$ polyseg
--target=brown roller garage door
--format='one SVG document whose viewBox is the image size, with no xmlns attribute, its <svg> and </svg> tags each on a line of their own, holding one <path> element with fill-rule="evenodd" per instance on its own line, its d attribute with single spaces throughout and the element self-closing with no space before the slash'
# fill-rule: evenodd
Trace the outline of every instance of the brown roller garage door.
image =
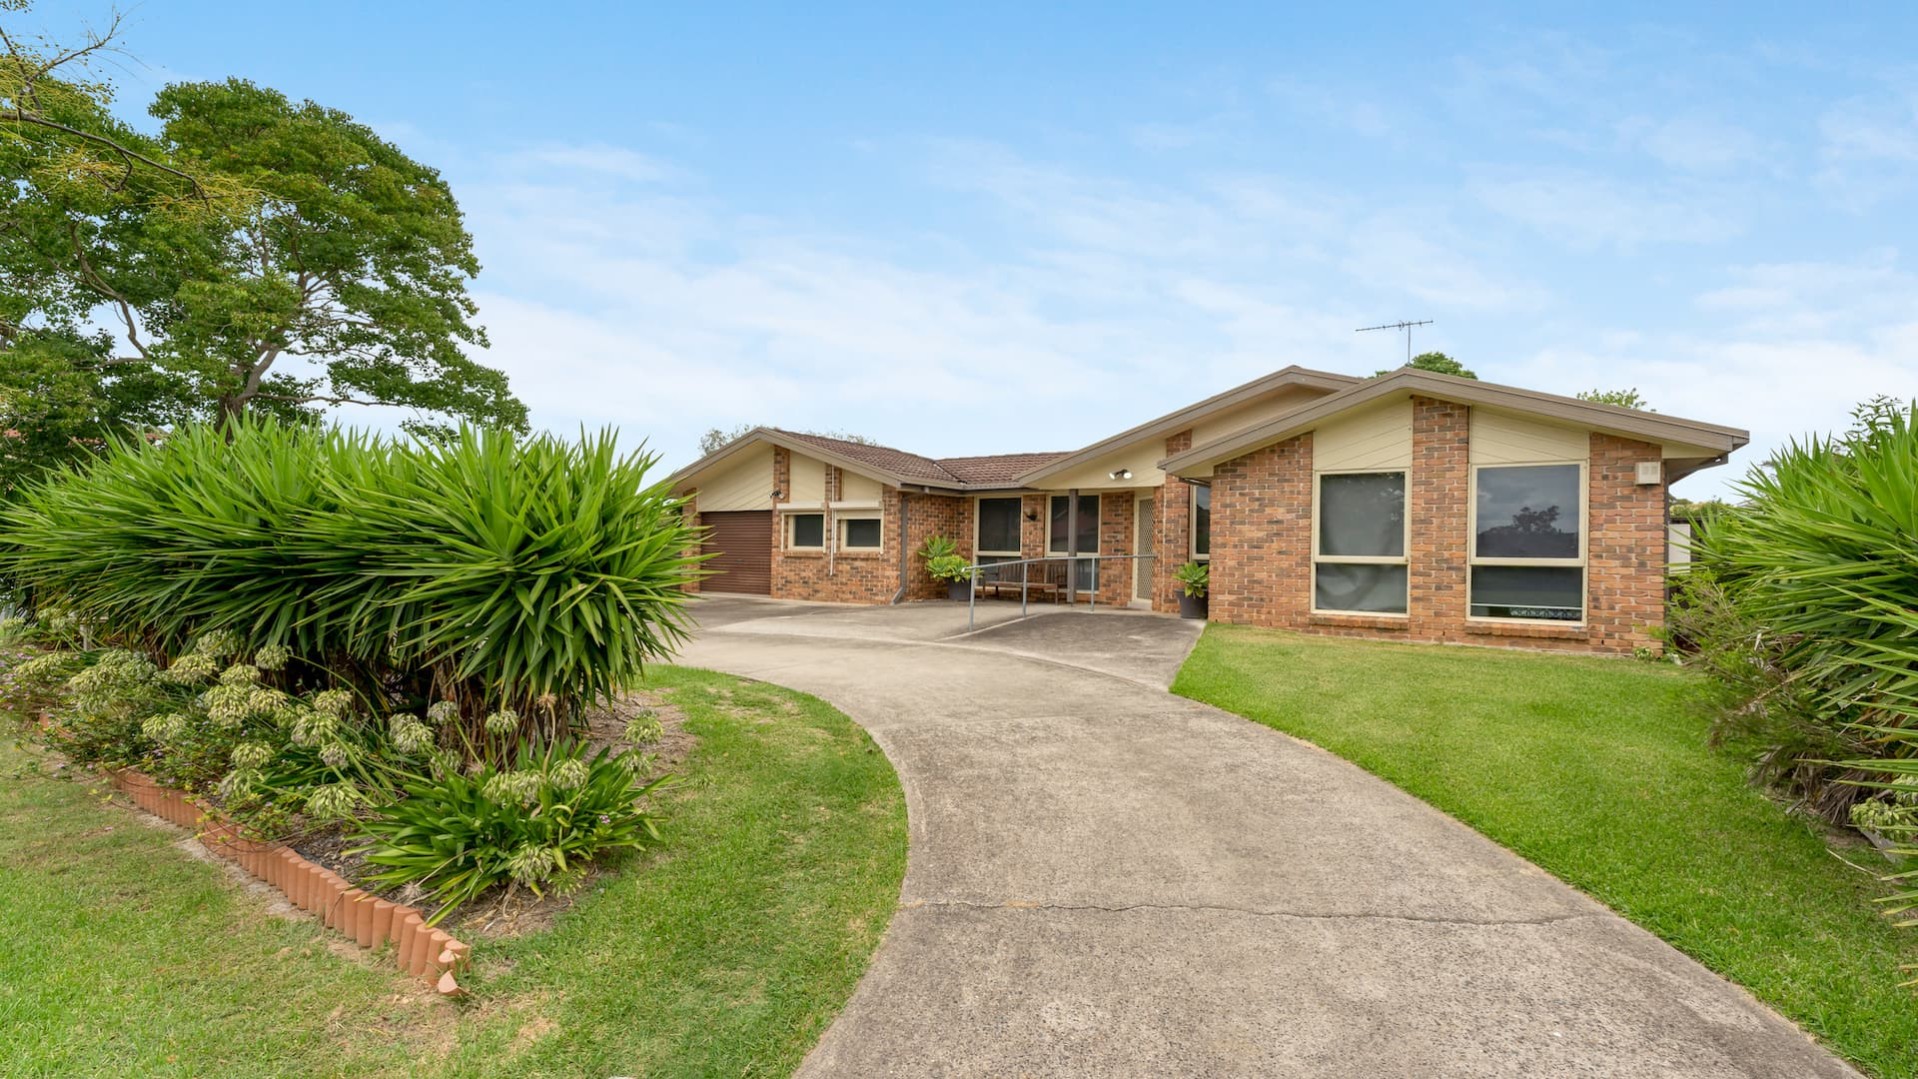
<svg viewBox="0 0 1918 1079">
<path fill-rule="evenodd" d="M 703 567 L 714 574 L 700 583 L 701 591 L 707 591 L 769 595 L 773 513 L 769 511 L 738 511 L 734 512 L 708 512 L 700 515 L 701 522 L 708 530 L 701 552 L 713 556 Z"/>
</svg>

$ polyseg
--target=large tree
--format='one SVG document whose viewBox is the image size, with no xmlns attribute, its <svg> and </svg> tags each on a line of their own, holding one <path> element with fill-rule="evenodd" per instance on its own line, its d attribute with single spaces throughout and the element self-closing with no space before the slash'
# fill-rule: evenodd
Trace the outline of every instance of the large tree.
<svg viewBox="0 0 1918 1079">
<path fill-rule="evenodd" d="M 157 135 L 143 135 L 110 115 L 111 86 L 86 77 L 88 61 L 112 44 L 113 28 L 67 50 L 3 33 L 5 73 L 0 88 L 0 167 L 10 182 L 0 194 L 0 349 L 26 349 L 40 336 L 72 338 L 105 324 L 115 345 L 107 355 L 75 358 L 76 370 L 105 382 L 153 376 L 164 381 L 177 415 L 221 419 L 254 410 L 306 416 L 339 404 L 389 405 L 414 410 L 405 426 L 431 429 L 450 416 L 522 430 L 527 416 L 500 372 L 475 362 L 468 353 L 487 344 L 466 286 L 479 269 L 458 205 L 443 178 L 345 114 L 239 80 L 169 85 L 148 110 L 160 122 Z M 0 0 L 0 13 L 23 8 L 22 0 Z"/>
</svg>

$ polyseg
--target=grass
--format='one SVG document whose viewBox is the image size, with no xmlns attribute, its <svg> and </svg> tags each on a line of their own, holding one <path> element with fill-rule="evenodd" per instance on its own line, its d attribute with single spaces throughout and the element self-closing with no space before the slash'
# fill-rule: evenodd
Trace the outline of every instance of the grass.
<svg viewBox="0 0 1918 1079">
<path fill-rule="evenodd" d="M 1835 853 L 1882 871 L 1886 863 L 1867 850 L 1830 848 L 1825 831 L 1791 815 L 1745 782 L 1743 754 L 1709 749 L 1694 675 L 1666 665 L 1491 650 L 1395 645 L 1210 625 L 1173 685 L 1173 692 L 1212 704 L 1319 745 L 1400 786 L 1589 894 L 1751 992 L 1853 1062 L 1879 1076 L 1918 1076 L 1918 992 L 1901 985 L 1900 965 L 1918 963 L 1918 932 L 1895 928 L 1871 903 L 1885 891 L 1874 876 L 1846 865 Z"/>
<path fill-rule="evenodd" d="M 778 688 L 695 670 L 656 667 L 647 685 L 681 709 L 698 740 L 666 827 L 667 844 L 607 877 L 543 933 L 482 946 L 461 1005 L 446 1003 L 364 959 L 335 953 L 310 923 L 278 920 L 224 872 L 174 849 L 179 837 L 95 796 L 87 785 L 24 772 L 28 753 L 5 748 L 0 767 L 13 777 L 0 787 L 0 1055 L 0 1075 L 224 1075 L 661 1076 L 789 1074 L 849 996 L 895 908 L 906 852 L 904 805 L 895 775 L 866 734 L 822 701 Z"/>
</svg>

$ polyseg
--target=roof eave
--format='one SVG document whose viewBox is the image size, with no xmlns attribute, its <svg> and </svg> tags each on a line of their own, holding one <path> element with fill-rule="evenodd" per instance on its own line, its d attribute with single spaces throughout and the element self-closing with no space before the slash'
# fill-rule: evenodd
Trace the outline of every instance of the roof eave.
<svg viewBox="0 0 1918 1079">
<path fill-rule="evenodd" d="M 1200 417 L 1289 385 L 1310 386 L 1340 392 L 1364 381 L 1355 377 L 1289 365 L 1276 371 L 1089 445 L 1058 460 L 1027 472 L 1015 478 L 1020 486 L 1036 486 L 1036 481 L 1085 463 L 1108 451 L 1142 439 L 1166 435 L 1190 426 Z"/>
<path fill-rule="evenodd" d="M 1630 409 L 1452 376 L 1403 368 L 1396 372 L 1360 383 L 1260 425 L 1165 458 L 1157 466 L 1173 475 L 1231 458 L 1303 432 L 1344 411 L 1402 393 L 1529 412 L 1644 441 L 1696 445 L 1727 455 L 1749 443 L 1749 431 L 1675 417 L 1659 416 Z"/>
</svg>

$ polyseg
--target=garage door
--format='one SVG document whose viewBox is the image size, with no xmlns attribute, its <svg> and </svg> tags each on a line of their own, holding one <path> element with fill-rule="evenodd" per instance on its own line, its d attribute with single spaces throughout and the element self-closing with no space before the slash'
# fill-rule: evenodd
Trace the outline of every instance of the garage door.
<svg viewBox="0 0 1918 1079">
<path fill-rule="evenodd" d="M 708 529 L 701 552 L 712 556 L 703 566 L 714 575 L 701 582 L 701 591 L 760 594 L 770 594 L 772 527 L 772 511 L 739 511 L 735 512 L 708 512 L 700 515 L 701 524 Z"/>
</svg>

